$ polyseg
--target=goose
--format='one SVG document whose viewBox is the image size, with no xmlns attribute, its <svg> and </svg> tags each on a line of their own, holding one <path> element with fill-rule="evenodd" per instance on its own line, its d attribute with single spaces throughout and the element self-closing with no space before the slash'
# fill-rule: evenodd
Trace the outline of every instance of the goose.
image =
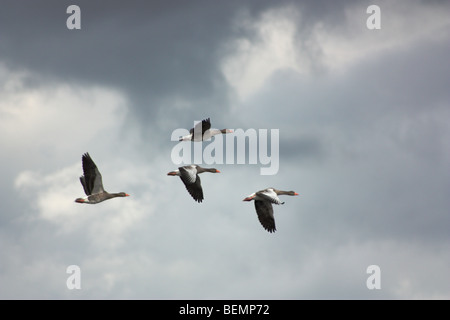
<svg viewBox="0 0 450 320">
<path fill-rule="evenodd" d="M 255 201 L 255 208 L 260 222 L 264 229 L 271 233 L 276 231 L 274 215 L 272 204 L 285 204 L 278 197 L 278 195 L 284 195 L 297 196 L 298 193 L 291 191 L 286 191 L 278 190 L 274 188 L 270 187 L 259 191 L 252 194 L 246 197 L 243 201 Z"/>
<path fill-rule="evenodd" d="M 170 172 L 166 175 L 173 176 L 179 176 L 185 185 L 187 190 L 194 200 L 200 203 L 204 200 L 203 194 L 203 190 L 201 185 L 201 181 L 199 175 L 204 172 L 219 173 L 221 172 L 214 168 L 204 168 L 197 165 L 189 165 L 180 167 L 176 170 Z"/>
<path fill-rule="evenodd" d="M 215 129 L 211 129 L 211 125 L 210 118 L 207 118 L 196 124 L 195 127 L 190 129 L 190 134 L 182 137 L 180 137 L 179 141 L 196 141 L 196 142 L 200 141 L 209 140 L 212 136 L 220 134 L 233 133 L 233 129 L 221 129 L 223 130 Z"/>
<path fill-rule="evenodd" d="M 80 181 L 84 189 L 85 193 L 88 196 L 84 198 L 77 198 L 74 202 L 81 203 L 94 204 L 99 203 L 106 200 L 117 197 L 126 197 L 130 195 L 124 192 L 116 193 L 109 193 L 105 191 L 103 185 L 102 181 L 102 177 L 96 165 L 90 156 L 88 152 L 82 155 L 82 164 L 84 176 L 80 176 Z"/>
</svg>

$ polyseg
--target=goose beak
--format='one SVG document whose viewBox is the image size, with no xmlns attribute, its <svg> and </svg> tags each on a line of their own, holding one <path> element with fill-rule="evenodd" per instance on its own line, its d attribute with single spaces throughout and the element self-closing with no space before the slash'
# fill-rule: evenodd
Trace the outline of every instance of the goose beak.
<svg viewBox="0 0 450 320">
<path fill-rule="evenodd" d="M 252 197 L 246 197 L 246 198 L 242 200 L 244 201 L 250 201 L 254 198 Z"/>
<path fill-rule="evenodd" d="M 299 195 L 299 194 L 295 192 L 294 194 L 295 196 Z"/>
<path fill-rule="evenodd" d="M 172 171 L 166 174 L 170 176 L 175 176 L 176 174 L 176 172 Z"/>
<path fill-rule="evenodd" d="M 129 194 L 125 194 L 126 197 L 131 196 Z"/>
<path fill-rule="evenodd" d="M 216 173 L 220 173 L 220 171 L 216 169 Z"/>
</svg>

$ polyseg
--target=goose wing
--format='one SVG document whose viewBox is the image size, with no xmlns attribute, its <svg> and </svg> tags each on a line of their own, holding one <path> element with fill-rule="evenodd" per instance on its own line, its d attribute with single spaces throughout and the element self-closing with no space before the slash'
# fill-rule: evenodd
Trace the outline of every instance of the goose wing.
<svg viewBox="0 0 450 320">
<path fill-rule="evenodd" d="M 91 194 L 87 185 L 86 182 L 85 176 L 80 176 L 80 178 L 79 178 L 84 190 L 85 193 L 88 197 Z"/>
<path fill-rule="evenodd" d="M 200 202 L 204 199 L 203 194 L 202 186 L 201 185 L 201 181 L 196 169 L 194 166 L 188 166 L 184 167 L 180 167 L 179 169 L 180 173 L 180 177 L 189 193 L 193 198 L 195 201 Z"/>
<path fill-rule="evenodd" d="M 264 229 L 271 233 L 276 231 L 275 221 L 274 216 L 273 208 L 271 203 L 267 201 L 259 200 L 255 200 L 255 207 L 257 214 L 259 220 Z"/>
<path fill-rule="evenodd" d="M 98 193 L 101 193 L 105 191 L 103 187 L 102 178 L 101 174 L 98 169 L 96 165 L 90 156 L 89 153 L 85 153 L 82 157 L 82 164 L 84 176 L 79 177 L 82 184 L 86 195 L 90 195 Z"/>
<path fill-rule="evenodd" d="M 190 134 L 192 135 L 193 139 L 196 138 L 197 138 L 197 136 L 201 131 L 201 135 L 203 138 L 203 134 L 208 130 L 211 128 L 210 118 L 207 118 L 196 124 L 195 127 L 190 129 Z M 198 134 L 194 137 L 194 133 L 196 133 Z"/>
</svg>

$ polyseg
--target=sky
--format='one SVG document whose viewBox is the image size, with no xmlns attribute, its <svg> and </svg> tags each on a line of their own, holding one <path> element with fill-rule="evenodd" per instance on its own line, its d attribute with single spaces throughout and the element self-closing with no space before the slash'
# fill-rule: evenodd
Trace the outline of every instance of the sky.
<svg viewBox="0 0 450 320">
<path fill-rule="evenodd" d="M 76 1 L 44 0 L 25 4 L 10 0 L 0 0 L 0 176 L 0 299 L 336 299 L 450 299 L 450 234 L 450 148 L 450 63 L 450 3 L 446 1 L 197 1 Z M 204 118 L 210 118 L 213 129 L 256 130 L 259 143 L 263 141 L 260 132 L 278 130 L 278 140 L 271 136 L 278 149 L 279 168 L 274 174 L 260 174 L 264 161 L 237 163 L 198 164 L 219 169 L 219 174 L 202 173 L 205 200 L 199 204 L 190 197 L 180 179 L 166 174 L 179 166 L 171 155 L 180 142 L 172 140 L 174 129 L 189 129 Z M 107 192 L 127 192 L 131 197 L 113 199 L 94 205 L 74 203 L 75 198 L 85 196 L 78 177 L 82 174 L 81 155 L 88 151 L 102 174 Z M 269 233 L 259 224 L 253 203 L 242 201 L 246 196 L 268 187 L 298 192 L 298 197 L 281 196 L 285 204 L 274 206 L 277 232 Z M 80 29 L 69 29 L 67 8 L 75 3 L 80 8 Z M 374 13 L 366 11 L 371 4 L 380 7 L 380 29 L 368 29 L 367 22 Z M 68 287 L 72 265 L 78 266 L 80 289 Z M 203 148 L 224 138 L 219 136 L 203 143 Z"/>
</svg>

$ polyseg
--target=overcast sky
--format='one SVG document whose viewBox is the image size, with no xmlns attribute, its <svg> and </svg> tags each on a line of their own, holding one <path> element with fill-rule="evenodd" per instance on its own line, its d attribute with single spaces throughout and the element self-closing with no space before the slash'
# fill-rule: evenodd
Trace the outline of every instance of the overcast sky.
<svg viewBox="0 0 450 320">
<path fill-rule="evenodd" d="M 44 0 L 25 4 L 16 1 L 0 0 L 0 177 L 0 299 L 450 299 L 450 232 L 450 89 L 450 2 L 444 1 L 81 1 Z M 179 178 L 166 175 L 177 167 L 170 154 L 178 142 L 170 140 L 174 129 L 190 129 L 196 121 L 210 117 L 214 129 L 279 129 L 279 171 L 274 175 L 260 175 L 263 164 L 210 164 L 222 173 L 201 175 L 205 198 L 203 204 L 193 201 Z M 83 196 L 81 156 L 88 151 L 102 173 L 106 191 L 130 193 L 131 197 L 114 199 L 95 205 L 75 204 L 74 199 Z M 270 186 L 299 193 L 298 197 L 283 196 L 284 205 L 274 206 L 277 231 L 269 234 L 259 223 L 253 203 L 241 201 L 250 194 Z M 66 7 L 76 3 L 81 9 L 81 29 L 68 30 Z M 367 6 L 375 4 L 381 8 L 381 29 L 367 29 Z M 366 284 L 370 264 L 380 266 L 381 289 L 369 290 Z M 81 290 L 66 287 L 69 265 L 78 265 L 81 271 Z"/>
</svg>

